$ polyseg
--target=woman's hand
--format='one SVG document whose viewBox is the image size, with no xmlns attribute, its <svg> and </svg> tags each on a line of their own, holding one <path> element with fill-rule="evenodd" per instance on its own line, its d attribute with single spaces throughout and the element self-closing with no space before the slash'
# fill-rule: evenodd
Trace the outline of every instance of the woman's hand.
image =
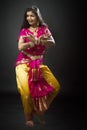
<svg viewBox="0 0 87 130">
<path fill-rule="evenodd" d="M 28 35 L 29 40 L 34 43 L 36 42 L 36 40 L 34 36 L 32 35 Z"/>
<path fill-rule="evenodd" d="M 35 43 L 36 41 L 35 37 L 31 34 L 30 34 L 26 36 L 23 36 L 23 38 L 28 38 L 30 41 L 31 42 Z"/>
<path fill-rule="evenodd" d="M 49 34 L 45 35 L 42 35 L 40 38 L 40 42 L 41 44 L 47 46 L 45 47 L 50 47 L 55 45 L 55 41 L 52 35 L 47 35 Z"/>
<path fill-rule="evenodd" d="M 24 50 L 30 47 L 34 47 L 35 43 L 34 42 L 30 42 L 32 41 L 34 40 L 29 41 L 29 42 L 25 42 L 25 38 L 28 38 L 28 36 L 21 36 L 18 42 L 18 49 L 21 50 L 19 51 Z"/>
<path fill-rule="evenodd" d="M 40 43 L 43 44 L 47 42 L 49 40 L 50 36 L 48 35 L 42 35 L 40 38 Z"/>
</svg>

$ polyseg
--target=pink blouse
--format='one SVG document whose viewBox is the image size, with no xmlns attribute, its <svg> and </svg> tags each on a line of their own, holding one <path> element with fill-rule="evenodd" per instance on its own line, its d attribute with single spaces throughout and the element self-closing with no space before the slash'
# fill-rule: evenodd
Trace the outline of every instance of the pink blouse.
<svg viewBox="0 0 87 130">
<path fill-rule="evenodd" d="M 16 65 L 29 62 L 30 61 L 30 57 L 25 54 L 26 53 L 31 55 L 34 56 L 43 55 L 45 53 L 46 47 L 46 46 L 41 44 L 37 45 L 35 43 L 34 47 L 31 47 L 30 49 L 30 47 L 23 51 L 26 52 L 24 53 L 21 51 L 20 51 L 18 56 L 16 60 Z M 43 35 L 51 35 L 51 33 L 47 26 L 43 26 L 43 25 L 39 27 L 38 28 L 36 37 L 38 38 Z M 30 28 L 23 28 L 20 32 L 18 37 L 18 41 L 19 40 L 21 36 L 26 36 L 30 34 L 34 35 L 35 34 L 28 29 Z M 25 38 L 25 42 L 29 42 L 30 41 L 29 38 Z"/>
</svg>

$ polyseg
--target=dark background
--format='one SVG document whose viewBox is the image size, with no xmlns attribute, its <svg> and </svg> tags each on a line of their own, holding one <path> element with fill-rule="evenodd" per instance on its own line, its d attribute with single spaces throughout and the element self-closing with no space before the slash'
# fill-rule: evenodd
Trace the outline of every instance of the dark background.
<svg viewBox="0 0 87 130">
<path fill-rule="evenodd" d="M 55 104 L 59 102 L 62 103 L 62 100 L 63 102 L 66 97 L 69 102 L 73 101 L 77 103 L 79 102 L 80 108 L 83 104 L 86 104 L 87 86 L 86 88 L 85 81 L 85 66 L 86 58 L 84 57 L 85 43 L 86 13 L 86 5 L 84 1 L 79 2 L 81 1 L 65 0 L 57 0 L 59 1 L 51 0 L 11 0 L 7 1 L 3 0 L 1 0 L 0 7 L 0 57 L 1 55 L 0 62 L 0 92 L 1 102 L 5 102 L 8 97 L 12 99 L 13 95 L 19 102 L 17 103 L 20 103 L 19 96 L 17 90 L 15 75 L 15 70 L 14 66 L 16 58 L 18 54 L 17 41 L 17 39 L 22 22 L 25 9 L 30 6 L 34 5 L 38 6 L 45 21 L 48 25 L 50 30 L 51 31 L 56 42 L 56 46 L 54 48 L 50 48 L 46 53 L 46 57 L 45 61 L 54 74 L 58 79 L 61 85 L 61 89 L 59 94 L 55 100 L 54 103 Z M 2 105 L 2 109 L 6 106 Z"/>
</svg>

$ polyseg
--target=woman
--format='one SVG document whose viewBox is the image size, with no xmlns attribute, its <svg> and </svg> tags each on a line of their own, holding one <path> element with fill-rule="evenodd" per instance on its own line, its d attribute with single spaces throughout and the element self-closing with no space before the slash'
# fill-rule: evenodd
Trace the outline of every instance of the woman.
<svg viewBox="0 0 87 130">
<path fill-rule="evenodd" d="M 18 38 L 18 47 L 19 51 L 20 51 L 16 61 L 15 68 L 16 73 L 16 77 L 18 92 L 20 93 L 22 102 L 23 104 L 24 112 L 26 121 L 26 125 L 30 126 L 34 126 L 34 123 L 33 118 L 35 114 L 37 116 L 39 121 L 41 122 L 40 117 L 40 116 L 44 114 L 44 113 L 49 107 L 49 106 L 58 93 L 60 89 L 60 85 L 58 81 L 54 76 L 48 66 L 44 65 L 43 62 L 44 55 L 47 48 L 55 45 L 55 42 L 53 37 L 49 29 L 48 28 L 47 24 L 43 21 L 42 17 L 38 8 L 34 6 L 30 7 L 32 8 L 27 8 L 24 15 L 24 20 L 22 25 L 20 31 Z"/>
</svg>

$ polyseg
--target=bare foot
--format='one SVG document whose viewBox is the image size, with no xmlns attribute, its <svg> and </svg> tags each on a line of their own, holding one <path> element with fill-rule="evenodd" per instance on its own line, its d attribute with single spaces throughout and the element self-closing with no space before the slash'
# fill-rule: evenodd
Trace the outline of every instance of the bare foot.
<svg viewBox="0 0 87 130">
<path fill-rule="evenodd" d="M 34 111 L 34 115 L 37 119 L 40 124 L 45 124 L 47 123 L 43 120 L 41 116 L 43 115 Z"/>
<path fill-rule="evenodd" d="M 26 125 L 29 127 L 33 127 L 34 126 L 34 122 L 31 120 L 27 121 L 26 120 Z"/>
</svg>

